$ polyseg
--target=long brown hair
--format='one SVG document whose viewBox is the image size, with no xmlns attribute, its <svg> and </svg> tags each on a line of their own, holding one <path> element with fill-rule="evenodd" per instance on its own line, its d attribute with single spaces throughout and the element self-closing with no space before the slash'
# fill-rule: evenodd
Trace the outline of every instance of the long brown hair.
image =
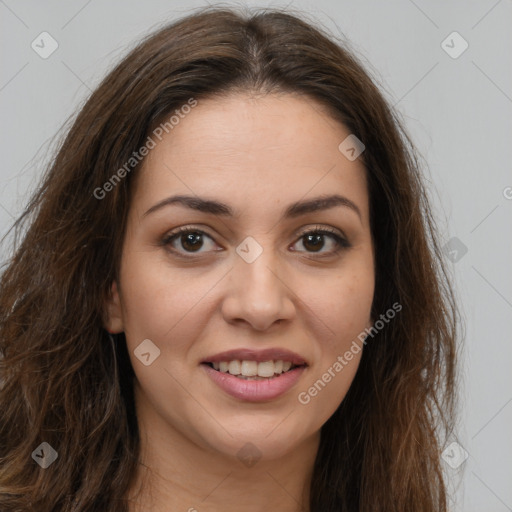
<svg viewBox="0 0 512 512">
<path fill-rule="evenodd" d="M 93 192 L 102 188 L 145 142 L 151 129 L 187 101 L 239 91 L 298 93 L 323 105 L 365 144 L 364 157 L 370 201 L 371 227 L 376 256 L 376 282 L 372 313 L 374 319 L 398 302 L 402 311 L 367 344 L 354 380 L 342 404 L 323 427 L 311 484 L 310 512 L 361 511 L 370 512 L 446 512 L 447 494 L 439 448 L 454 426 L 456 340 L 458 332 L 458 313 L 415 151 L 398 118 L 356 58 L 336 38 L 300 16 L 275 8 L 249 14 L 210 6 L 152 33 L 126 56 L 91 95 L 76 118 L 35 194 L 13 227 L 20 238 L 1 275 L 0 308 L 0 384 L 0 510 L 5 511 L 128 511 L 126 496 L 138 464 L 139 440 L 132 392 L 133 374 L 123 333 L 114 343 L 103 327 L 103 306 L 113 280 L 117 279 L 128 209 L 138 165 L 116 182 L 103 199 Z M 58 452 L 57 462 L 43 470 L 30 456 L 44 440 Z"/>
</svg>

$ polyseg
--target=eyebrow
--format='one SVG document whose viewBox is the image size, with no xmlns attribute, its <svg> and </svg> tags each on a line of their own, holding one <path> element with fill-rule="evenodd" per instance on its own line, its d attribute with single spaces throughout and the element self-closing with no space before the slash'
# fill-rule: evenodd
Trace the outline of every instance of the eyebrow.
<svg viewBox="0 0 512 512">
<path fill-rule="evenodd" d="M 205 213 L 229 217 L 233 217 L 234 213 L 231 207 L 224 203 L 218 201 L 187 195 L 175 195 L 164 199 L 151 207 L 142 215 L 144 217 L 165 207 L 176 204 L 198 211 Z M 308 200 L 295 202 L 288 206 L 281 218 L 295 218 L 309 213 L 331 209 L 335 207 L 346 207 L 353 211 L 362 219 L 361 211 L 355 203 L 343 196 L 336 194 L 335 195 L 321 196 Z"/>
</svg>

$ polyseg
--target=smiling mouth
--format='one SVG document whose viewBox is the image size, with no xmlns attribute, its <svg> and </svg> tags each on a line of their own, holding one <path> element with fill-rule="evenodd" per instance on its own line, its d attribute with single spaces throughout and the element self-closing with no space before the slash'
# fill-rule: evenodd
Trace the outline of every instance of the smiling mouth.
<svg viewBox="0 0 512 512">
<path fill-rule="evenodd" d="M 261 362 L 250 360 L 230 360 L 232 361 L 210 362 L 203 363 L 221 373 L 226 373 L 243 380 L 270 380 L 292 371 L 297 368 L 301 368 L 307 366 L 306 364 L 297 365 L 289 361 L 279 360 L 272 360 Z"/>
</svg>

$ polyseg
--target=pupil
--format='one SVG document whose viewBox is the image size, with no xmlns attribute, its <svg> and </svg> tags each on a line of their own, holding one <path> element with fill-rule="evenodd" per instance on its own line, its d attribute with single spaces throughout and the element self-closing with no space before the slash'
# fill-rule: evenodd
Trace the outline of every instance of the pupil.
<svg viewBox="0 0 512 512">
<path fill-rule="evenodd" d="M 313 240 L 314 240 L 313 244 L 313 248 L 314 250 L 318 250 L 322 248 L 324 244 L 322 239 L 323 235 L 319 234 L 310 235 L 312 234 L 306 236 L 306 240 L 307 240 L 305 244 L 306 245 L 312 241 Z"/>
<path fill-rule="evenodd" d="M 197 249 L 201 247 L 202 245 L 202 241 L 200 241 L 201 234 L 197 233 L 189 233 L 182 236 L 182 244 L 185 249 L 187 249 L 187 245 L 191 243 L 191 250 Z M 199 246 L 197 243 L 200 242 Z"/>
</svg>

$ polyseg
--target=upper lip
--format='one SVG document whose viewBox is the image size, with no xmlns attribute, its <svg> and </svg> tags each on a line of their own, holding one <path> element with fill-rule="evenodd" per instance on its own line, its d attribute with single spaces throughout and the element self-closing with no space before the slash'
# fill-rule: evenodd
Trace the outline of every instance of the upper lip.
<svg viewBox="0 0 512 512">
<path fill-rule="evenodd" d="M 250 349 L 235 349 L 223 352 L 207 357 L 200 362 L 203 363 L 208 363 L 237 360 L 247 360 L 259 362 L 283 360 L 284 361 L 288 361 L 295 365 L 307 365 L 307 362 L 299 355 L 286 349 L 278 348 L 271 348 L 269 349 L 258 350 Z"/>
</svg>

